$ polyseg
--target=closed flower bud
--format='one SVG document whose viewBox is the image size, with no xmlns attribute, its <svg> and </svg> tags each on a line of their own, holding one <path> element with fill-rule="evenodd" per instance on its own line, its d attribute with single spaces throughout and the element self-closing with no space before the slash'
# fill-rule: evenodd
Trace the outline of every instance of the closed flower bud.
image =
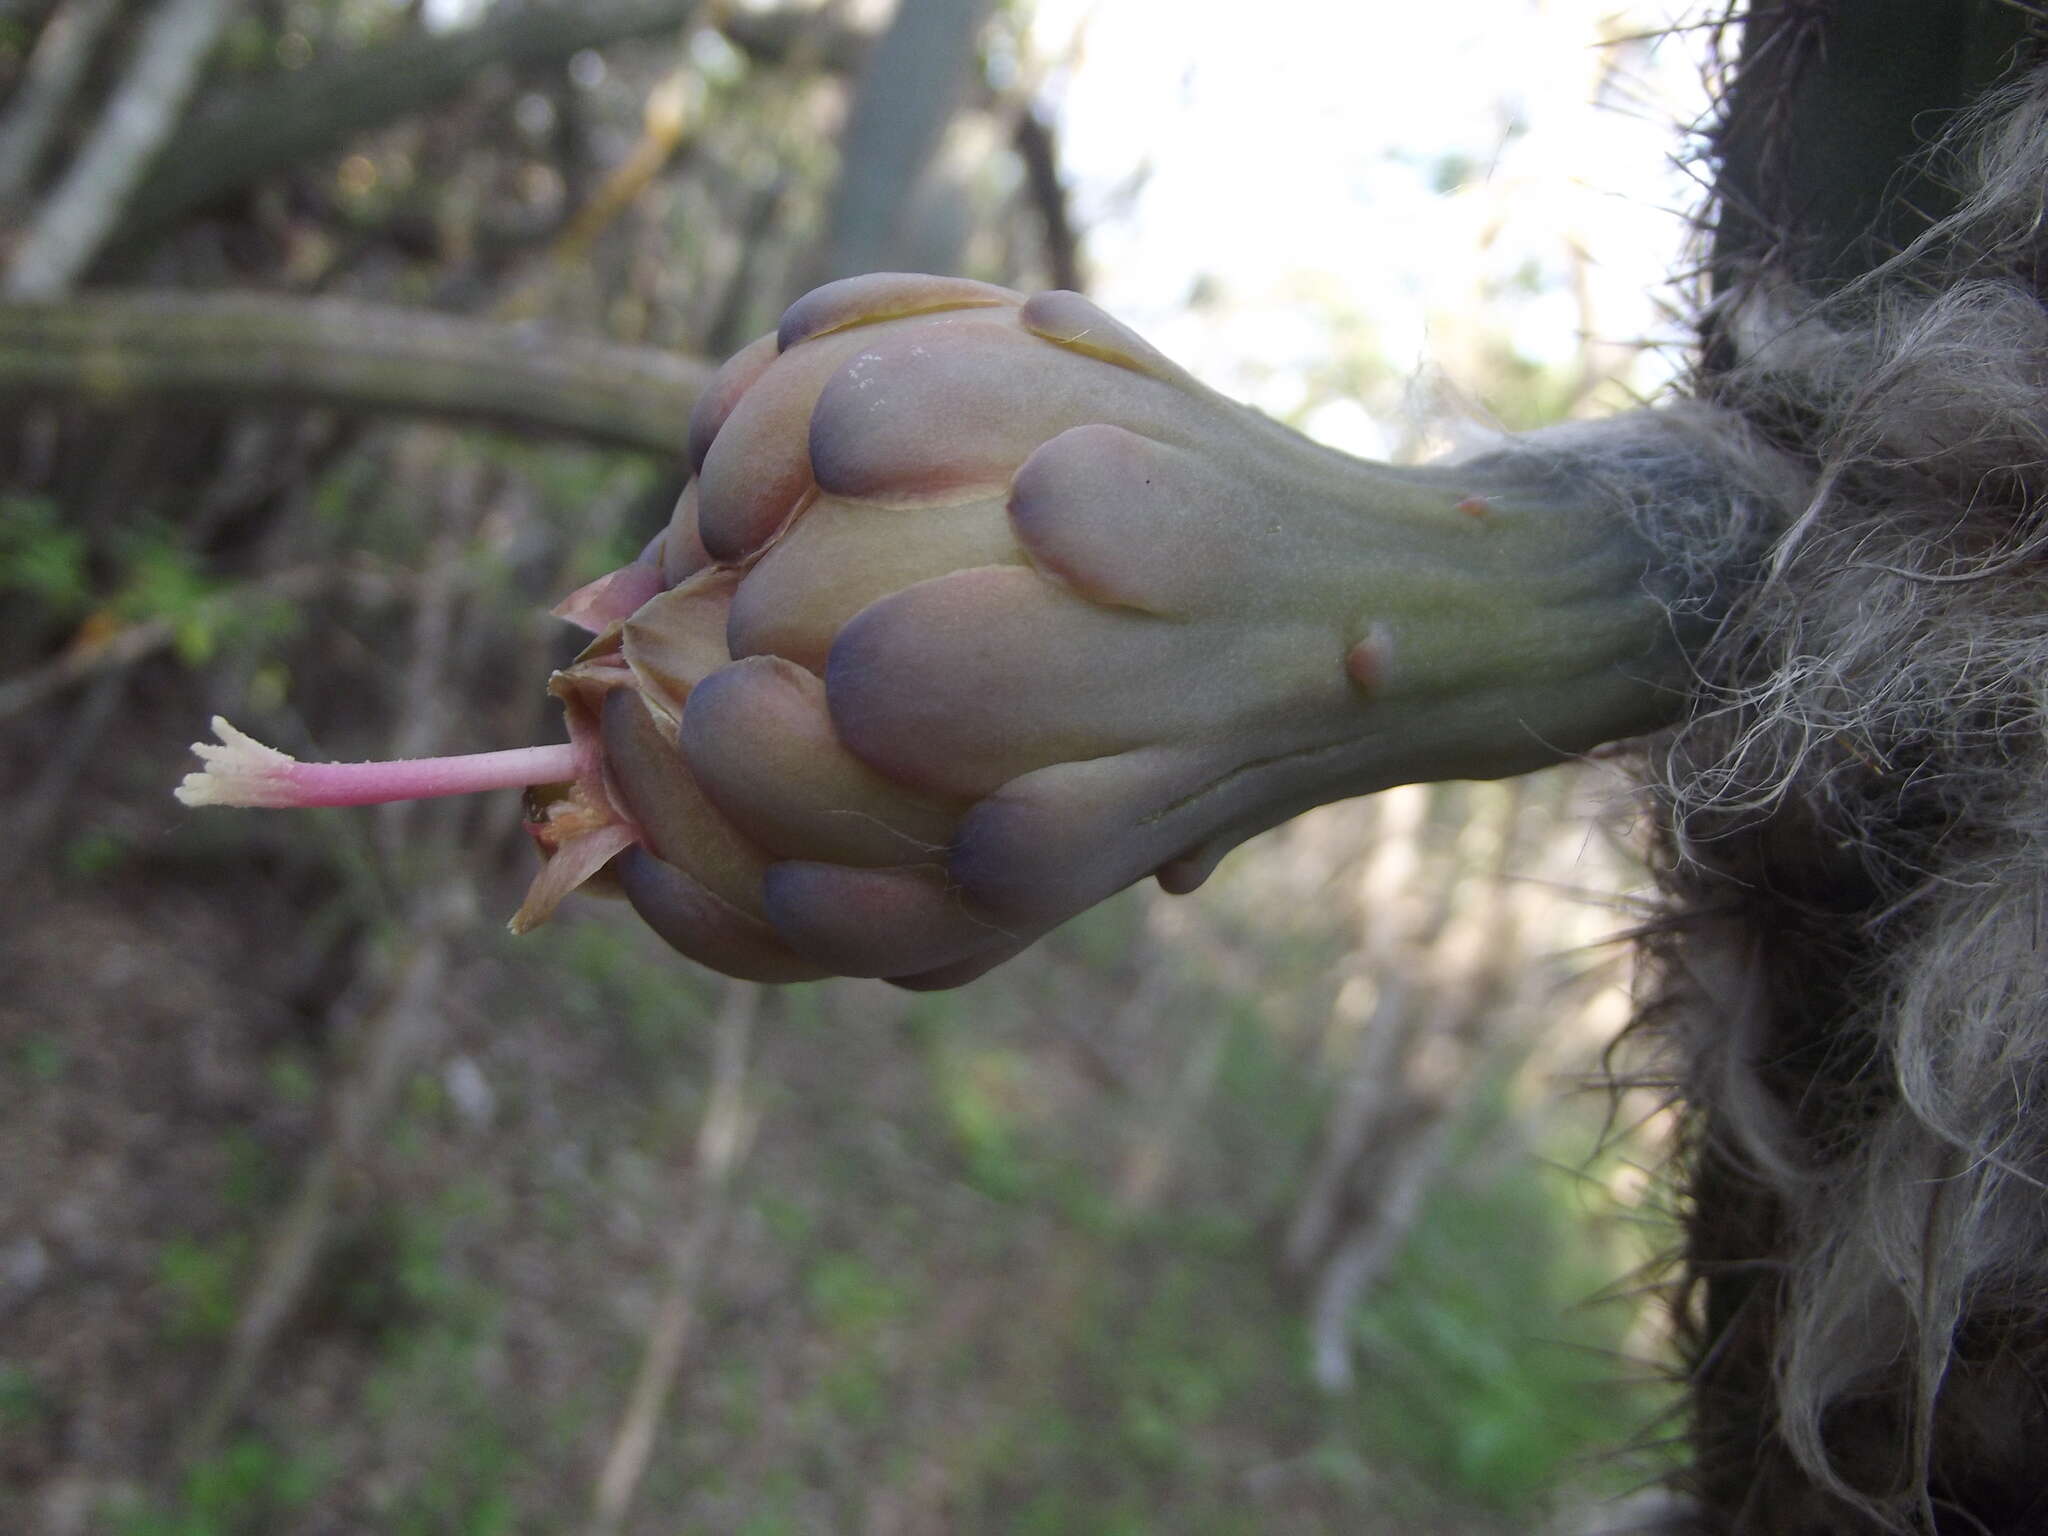
<svg viewBox="0 0 2048 1536">
<path fill-rule="evenodd" d="M 1346 459 L 1212 393 L 1078 294 L 1023 295 L 965 280 L 882 274 L 827 285 L 791 306 L 778 332 L 734 356 L 699 400 L 689 432 L 693 477 L 668 526 L 632 564 L 585 586 L 556 609 L 595 638 L 549 685 L 566 709 L 571 744 L 470 771 L 463 788 L 530 783 L 530 827 L 547 860 L 513 927 L 541 922 L 570 890 L 606 867 L 642 918 L 682 953 L 737 976 L 778 981 L 837 973 L 952 986 L 1009 957 L 1058 922 L 1149 873 L 1175 892 L 1194 888 L 1229 847 L 1315 803 L 1414 779 L 1516 772 L 1605 738 L 1642 707 L 1642 687 L 1586 691 L 1587 669 L 1657 650 L 1662 626 L 1641 585 L 1645 550 L 1626 525 L 1549 460 L 1498 455 L 1458 469 L 1402 470 Z M 438 764 L 292 765 L 229 729 L 181 795 L 190 803 L 343 804 L 449 790 L 418 786 L 464 772 Z M 350 801 L 303 798 L 320 773 L 357 786 Z"/>
</svg>

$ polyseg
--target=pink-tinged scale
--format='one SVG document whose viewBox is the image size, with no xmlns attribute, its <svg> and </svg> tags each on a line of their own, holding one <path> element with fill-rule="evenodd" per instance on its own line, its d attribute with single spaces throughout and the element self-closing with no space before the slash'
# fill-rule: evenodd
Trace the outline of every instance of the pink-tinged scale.
<svg viewBox="0 0 2048 1536">
<path fill-rule="evenodd" d="M 838 363 L 818 395 L 808 431 L 809 455 L 819 486 L 839 494 L 880 499 L 934 497 L 956 488 L 1000 487 L 1033 450 L 1068 429 L 1113 419 L 1147 435 L 1170 438 L 1180 393 L 1168 385 L 1132 374 L 1082 352 L 1046 346 L 1018 325 L 1014 309 L 930 317 L 921 324 L 896 326 L 866 338 L 859 350 Z"/>
<path fill-rule="evenodd" d="M 553 615 L 598 636 L 614 624 L 622 623 L 670 585 L 659 566 L 635 562 L 598 578 L 575 591 L 551 609 Z"/>
<path fill-rule="evenodd" d="M 797 352 L 783 355 L 751 385 L 726 416 L 702 463 L 696 527 L 703 547 L 715 561 L 746 562 L 773 539 L 816 491 L 807 445 L 810 422 L 819 395 L 839 366 L 857 353 L 863 341 L 858 332 L 829 335 Z"/>
<path fill-rule="evenodd" d="M 1052 765 L 1018 777 L 965 813 L 948 868 L 962 899 L 991 920 L 1017 930 L 1041 930 L 1186 855 L 1200 817 L 1184 814 L 1183 807 L 1215 780 L 1223 765 L 1198 749 L 1151 747 L 1137 751 Z"/>
<path fill-rule="evenodd" d="M 720 900 L 751 917 L 761 917 L 761 881 L 770 857 L 731 826 L 706 799 L 676 745 L 673 729 L 659 723 L 636 692 L 622 689 L 606 697 L 602 708 L 601 735 L 610 784 L 619 805 L 642 831 L 638 841 L 664 862 L 684 871 Z"/>
<path fill-rule="evenodd" d="M 772 334 L 761 336 L 728 359 L 717 371 L 691 411 L 686 451 L 693 475 L 701 473 L 707 453 L 735 407 L 779 355 L 777 340 Z"/>
<path fill-rule="evenodd" d="M 679 869 L 656 858 L 643 847 L 631 847 L 612 865 L 620 886 L 639 918 L 680 954 L 740 979 L 773 983 L 815 980 L 830 974 L 826 968 L 795 954 L 765 922 L 734 909 Z"/>
<path fill-rule="evenodd" d="M 827 283 L 798 299 L 784 313 L 775 339 L 785 352 L 804 342 L 841 330 L 959 309 L 1013 307 L 1023 302 L 1023 294 L 976 280 L 909 273 L 873 273 Z"/>
<path fill-rule="evenodd" d="M 766 904 L 772 924 L 800 952 L 842 975 L 876 977 L 911 975 L 959 963 L 1012 942 L 1020 936 L 972 913 L 964 906 L 943 869 L 933 865 L 921 868 L 861 869 L 816 862 L 792 861 L 774 865 L 766 883 Z"/>
<path fill-rule="evenodd" d="M 1136 333 L 1078 293 L 1062 290 L 1035 293 L 1023 302 L 1019 312 L 1020 323 L 1034 335 L 1097 360 L 1182 387 L 1202 389 L 1189 374 Z"/>
<path fill-rule="evenodd" d="M 959 570 L 987 565 L 1024 565 L 1025 557 L 1012 533 L 1000 493 L 985 499 L 910 509 L 879 507 L 823 495 L 747 573 L 733 598 L 727 638 L 733 658 L 772 654 L 823 674 L 831 645 L 844 625 L 871 603 L 921 581 Z"/>
<path fill-rule="evenodd" d="M 636 609 L 619 627 L 618 646 L 622 659 L 650 703 L 672 719 L 680 717 L 692 689 L 728 660 L 727 637 L 733 600 L 742 580 L 739 572 L 714 567 L 701 572 Z"/>
<path fill-rule="evenodd" d="M 1223 478 L 1182 450 L 1116 426 L 1097 423 L 1073 427 L 1042 444 L 1023 461 L 1012 482 L 1008 516 L 1032 564 L 1069 589 L 1095 602 L 1159 616 L 1182 615 L 1225 594 L 1232 580 L 1232 556 L 1243 541 L 1245 523 Z"/>
<path fill-rule="evenodd" d="M 713 560 L 702 544 L 698 515 L 700 483 L 693 477 L 679 498 L 663 534 L 658 537 L 659 560 L 667 583 L 674 586 L 711 565 Z"/>
<path fill-rule="evenodd" d="M 956 571 L 909 587 L 871 604 L 846 625 L 833 644 L 825 674 L 834 727 L 853 753 L 891 778 L 924 791 L 976 798 L 1035 768 L 1098 757 L 1200 733 L 1213 717 L 1215 699 L 1256 687 L 1255 674 L 1236 657 L 1212 656 L 1216 639 L 1168 620 L 1092 603 L 1023 567 L 1000 566 Z M 1216 662 L 1209 691 L 1179 685 L 1182 678 L 1201 675 Z"/>
<path fill-rule="evenodd" d="M 907 865 L 942 858 L 955 833 L 959 808 L 914 795 L 862 763 L 848 751 L 832 728 L 822 682 L 803 668 L 781 658 L 762 656 L 738 661 L 713 674 L 694 691 L 681 723 L 680 744 L 691 773 L 707 796 L 734 825 L 773 855 L 871 867 Z"/>
</svg>

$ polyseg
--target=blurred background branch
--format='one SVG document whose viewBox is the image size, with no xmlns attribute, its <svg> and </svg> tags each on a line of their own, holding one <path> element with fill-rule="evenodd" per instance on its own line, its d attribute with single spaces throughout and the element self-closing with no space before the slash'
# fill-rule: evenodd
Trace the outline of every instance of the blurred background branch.
<svg viewBox="0 0 2048 1536">
<path fill-rule="evenodd" d="M 647 1468 L 665 1406 L 674 1392 L 720 1242 L 725 1236 L 730 1210 L 729 1186 L 745 1157 L 755 1126 L 747 1094 L 748 1043 L 761 1005 L 760 988 L 752 983 L 728 981 L 716 1025 L 710 1089 L 683 1181 L 663 1296 L 617 1430 L 595 1486 L 589 1536 L 610 1536 L 621 1528 Z"/>
<path fill-rule="evenodd" d="M 129 66 L 69 169 L 43 200 L 7 268 L 5 293 L 16 298 L 46 298 L 68 289 L 102 248 L 147 172 L 159 156 L 198 81 L 202 67 L 234 7 L 233 0 L 163 0 L 137 32 Z"/>
<path fill-rule="evenodd" d="M 198 294 L 101 291 L 61 303 L 0 303 L 0 398 L 52 399 L 117 410 L 142 402 L 208 402 L 225 409 L 317 404 L 349 411 L 450 416 L 518 431 L 557 434 L 668 457 L 678 452 L 695 399 L 712 366 L 665 351 L 339 299 L 298 300 L 243 293 Z"/>
<path fill-rule="evenodd" d="M 993 0 L 899 0 L 895 15 L 865 59 L 844 131 L 842 164 L 832 193 L 815 277 L 822 281 L 903 265 L 902 252 L 918 243 L 910 226 L 913 200 L 939 149 L 941 137 L 959 109 Z"/>
<path fill-rule="evenodd" d="M 79 87 L 101 37 L 118 15 L 121 0 L 65 0 L 45 22 L 0 120 L 0 209 L 14 205 L 24 194 Z"/>
<path fill-rule="evenodd" d="M 564 63 L 579 52 L 680 31 L 701 8 L 701 0 L 594 0 L 573 4 L 554 1 L 494 9 L 480 24 L 435 36 L 412 32 L 382 45 L 350 50 L 326 61 L 215 93 L 171 143 L 158 173 L 130 208 L 124 235 L 140 238 L 265 177 L 331 151 L 351 138 L 429 109 L 475 87 L 479 76 L 493 69 L 518 73 Z"/>
</svg>

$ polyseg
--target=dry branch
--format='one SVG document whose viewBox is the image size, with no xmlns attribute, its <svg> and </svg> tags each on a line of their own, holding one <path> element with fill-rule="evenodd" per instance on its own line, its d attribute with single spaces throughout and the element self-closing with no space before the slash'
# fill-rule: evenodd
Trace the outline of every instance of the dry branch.
<svg viewBox="0 0 2048 1536">
<path fill-rule="evenodd" d="M 138 187 L 169 139 L 236 0 L 168 0 L 147 19 L 137 36 L 129 68 L 74 161 L 43 204 L 7 271 L 5 290 L 12 297 L 49 297 L 69 290 L 105 245 Z"/>
<path fill-rule="evenodd" d="M 119 13 L 120 0 L 66 0 L 45 23 L 0 122 L 0 204 L 14 203 L 26 192 L 79 87 L 102 34 Z"/>
<path fill-rule="evenodd" d="M 335 300 L 306 301 L 240 294 L 196 295 L 97 293 L 60 303 L 0 304 L 0 399 L 36 396 L 117 409 L 137 399 L 204 401 L 241 408 L 284 402 L 326 405 L 353 411 L 443 415 L 668 455 L 681 452 L 688 414 L 711 371 L 705 364 L 667 352 L 399 308 Z"/>
<path fill-rule="evenodd" d="M 1043 245 L 1049 285 L 1057 289 L 1081 290 L 1085 285 L 1081 269 L 1079 244 L 1065 187 L 1059 175 L 1057 148 L 1052 128 L 1028 102 L 1017 113 L 1011 142 L 1023 163 L 1031 204 L 1037 209 L 1043 224 Z"/>
<path fill-rule="evenodd" d="M 1401 1249 L 1448 1157 L 1452 1134 L 1493 1065 L 1527 1046 L 1514 1032 L 1544 975 L 1533 962 L 1509 884 L 1527 781 L 1517 780 L 1492 807 L 1471 813 L 1450 861 L 1425 859 L 1420 848 L 1434 787 L 1383 801 L 1383 838 L 1360 884 L 1365 906 L 1379 921 L 1366 949 L 1380 986 L 1379 1005 L 1357 1044 L 1354 1067 L 1323 1131 L 1323 1144 L 1288 1226 L 1284 1258 L 1292 1273 L 1313 1272 L 1310 1322 L 1313 1376 L 1328 1392 L 1346 1391 L 1352 1383 L 1351 1324 L 1358 1305 Z"/>
<path fill-rule="evenodd" d="M 760 1002 L 760 987 L 752 982 L 729 981 L 717 1031 L 709 1097 L 695 1142 L 688 1187 L 689 1212 L 671 1246 L 667 1285 L 621 1420 L 595 1487 L 587 1536 L 610 1536 L 621 1528 L 652 1451 L 655 1434 L 682 1366 L 693 1322 L 701 1313 L 701 1298 L 726 1222 L 731 1177 L 750 1146 L 754 1114 L 747 1101 L 746 1082 L 749 1040 Z"/>
<path fill-rule="evenodd" d="M 123 239 L 145 235 L 260 179 L 333 151 L 353 137 L 438 105 L 462 91 L 491 69 L 529 70 L 607 45 L 682 28 L 700 8 L 700 0 L 591 0 L 587 3 L 501 7 L 478 26 L 437 36 L 409 32 L 396 39 L 237 88 L 221 88 L 175 137 L 150 183 L 140 190 L 120 231 Z"/>
</svg>

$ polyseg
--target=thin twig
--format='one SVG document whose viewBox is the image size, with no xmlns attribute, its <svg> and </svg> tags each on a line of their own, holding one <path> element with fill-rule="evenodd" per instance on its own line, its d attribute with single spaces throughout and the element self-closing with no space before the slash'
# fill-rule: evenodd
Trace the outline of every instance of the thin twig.
<svg viewBox="0 0 2048 1536">
<path fill-rule="evenodd" d="M 1390 1167 L 1378 1167 L 1372 1211 L 1349 1231 L 1319 1273 L 1311 1319 L 1312 1369 L 1319 1386 L 1331 1393 L 1346 1391 L 1352 1383 L 1351 1320 L 1359 1300 L 1402 1248 L 1415 1222 L 1424 1198 L 1447 1157 L 1456 1116 L 1448 1105 L 1435 1108 L 1433 1117 L 1404 1144 Z"/>
<path fill-rule="evenodd" d="M 1202 1112 L 1212 1097 L 1235 1023 L 1228 1010 L 1220 1010 L 1203 1037 L 1188 1053 L 1171 1092 L 1158 1104 L 1126 1150 L 1117 1181 L 1117 1202 L 1132 1216 L 1155 1210 L 1166 1191 L 1179 1156 L 1203 1124 Z"/>
<path fill-rule="evenodd" d="M 0 680 L 0 722 L 4 722 L 77 685 L 109 671 L 128 668 L 173 645 L 178 626 L 169 619 L 151 619 L 123 625 L 103 634 L 96 630 L 92 638 L 75 642 L 52 658 Z M 347 580 L 367 580 L 365 573 L 309 565 L 292 567 L 215 592 L 210 600 L 215 613 L 232 613 L 259 602 L 304 598 Z M 390 582 L 379 582 L 374 590 L 388 592 Z"/>
<path fill-rule="evenodd" d="M 1400 1061 L 1414 1041 L 1413 994 L 1407 977 L 1396 969 L 1382 972 L 1377 1003 L 1372 1017 L 1360 1034 L 1353 1059 L 1340 1084 L 1336 1100 L 1324 1124 L 1317 1158 L 1296 1200 L 1283 1243 L 1282 1262 L 1287 1271 L 1298 1276 L 1312 1272 L 1329 1254 L 1348 1193 L 1356 1180 L 1360 1160 L 1380 1151 L 1376 1140 L 1401 1106 Z"/>
<path fill-rule="evenodd" d="M 1387 985 L 1396 1018 L 1375 1020 L 1373 1028 L 1392 1037 L 1385 1089 L 1358 1126 L 1334 1125 L 1347 1151 L 1324 1162 L 1339 1178 L 1318 1214 L 1323 1220 L 1315 1249 L 1289 1247 L 1295 1264 L 1318 1260 L 1311 1323 L 1313 1371 L 1320 1385 L 1332 1393 L 1348 1389 L 1352 1380 L 1351 1321 L 1360 1300 L 1397 1256 L 1448 1156 L 1453 1131 L 1508 1042 L 1507 1021 L 1517 1015 L 1510 992 L 1530 987 L 1540 970 L 1529 965 L 1508 882 L 1527 785 L 1517 782 L 1491 810 L 1470 814 L 1451 862 L 1434 875 L 1439 897 L 1456 895 L 1453 908 L 1431 936 L 1399 960 L 1401 983 Z M 1340 1235 L 1331 1221 L 1348 1195 L 1361 1209 Z M 1310 1240 L 1302 1221 L 1311 1206 L 1304 1200 L 1289 1239 Z"/>
<path fill-rule="evenodd" d="M 1049 282 L 1052 288 L 1078 290 L 1084 287 L 1077 239 L 1066 190 L 1059 174 L 1056 141 L 1051 127 L 1029 102 L 1018 109 L 1011 142 L 1024 163 L 1029 200 L 1042 218 L 1043 250 Z"/>
<path fill-rule="evenodd" d="M 1368 926 L 1352 965 L 1377 983 L 1376 1005 L 1350 1042 L 1350 1060 L 1322 1128 L 1316 1161 L 1304 1178 L 1283 1242 L 1283 1266 L 1294 1275 L 1310 1274 L 1328 1253 L 1358 1163 L 1396 1106 L 1400 1064 L 1415 1033 L 1413 964 L 1424 921 L 1418 910 L 1425 904 L 1422 845 L 1432 790 L 1406 786 L 1379 798 L 1371 809 L 1374 825 L 1357 881 L 1360 911 L 1368 916 Z M 1333 1009 L 1328 1038 L 1333 1038 L 1339 1010 Z"/>
<path fill-rule="evenodd" d="M 606 231 L 645 193 L 683 145 L 693 117 L 692 89 L 697 79 L 697 66 L 689 63 L 670 72 L 649 90 L 643 109 L 642 135 L 586 203 L 573 216 L 546 255 L 543 275 L 514 290 L 496 309 L 500 318 L 517 319 L 540 311 L 549 277 L 585 277 L 592 248 Z"/>
<path fill-rule="evenodd" d="M 671 1247 L 667 1285 L 614 1440 L 595 1486 L 588 1536 L 612 1536 L 621 1526 L 650 1457 L 657 1428 L 677 1380 L 714 1253 L 726 1226 L 729 1184 L 751 1141 L 755 1113 L 747 1101 L 746 1082 L 749 1038 L 759 1008 L 760 988 L 751 982 L 728 982 L 716 1032 L 711 1088 L 687 1176 L 686 1196 L 689 1212 Z"/>
<path fill-rule="evenodd" d="M 172 645 L 176 628 L 169 620 L 151 620 L 120 627 L 111 636 L 88 643 L 71 645 L 52 659 L 22 671 L 0 683 L 0 721 L 14 717 L 73 686 L 111 670 L 125 669 Z"/>
</svg>

